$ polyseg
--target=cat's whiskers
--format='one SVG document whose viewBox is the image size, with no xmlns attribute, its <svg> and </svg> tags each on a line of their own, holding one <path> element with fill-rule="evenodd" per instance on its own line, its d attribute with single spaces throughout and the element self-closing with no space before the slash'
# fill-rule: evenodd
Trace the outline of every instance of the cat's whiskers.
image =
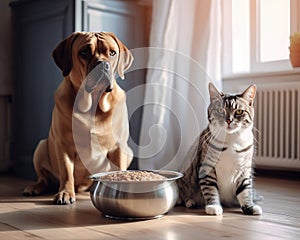
<svg viewBox="0 0 300 240">
<path fill-rule="evenodd" d="M 256 135 L 261 136 L 261 132 L 254 126 L 253 127 L 253 131 L 254 135 L 253 133 L 254 137 L 255 138 L 253 138 L 256 144 L 257 143 L 258 145 L 258 138 L 257 140 Z"/>
</svg>

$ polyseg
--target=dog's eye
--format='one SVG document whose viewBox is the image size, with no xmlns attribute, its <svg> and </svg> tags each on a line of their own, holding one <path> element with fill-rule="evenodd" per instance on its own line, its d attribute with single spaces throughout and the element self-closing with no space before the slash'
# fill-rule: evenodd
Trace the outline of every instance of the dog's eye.
<svg viewBox="0 0 300 240">
<path fill-rule="evenodd" d="M 80 50 L 79 54 L 82 58 L 87 59 L 88 59 L 92 56 L 92 52 L 90 46 L 86 46 L 86 47 Z"/>
<path fill-rule="evenodd" d="M 112 57 L 116 55 L 117 54 L 115 50 L 110 50 L 110 54 L 108 54 Z"/>
</svg>

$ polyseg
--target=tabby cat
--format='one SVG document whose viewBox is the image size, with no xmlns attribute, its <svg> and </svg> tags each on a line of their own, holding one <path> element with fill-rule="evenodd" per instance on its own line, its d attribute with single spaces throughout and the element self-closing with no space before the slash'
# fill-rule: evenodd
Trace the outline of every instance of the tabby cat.
<svg viewBox="0 0 300 240">
<path fill-rule="evenodd" d="M 224 212 L 222 206 L 240 206 L 244 214 L 253 215 L 258 215 L 262 214 L 262 208 L 254 203 L 254 196 L 252 170 L 252 160 L 254 153 L 254 137 L 252 132 L 254 116 L 254 108 L 253 103 L 256 92 L 256 85 L 249 86 L 242 94 L 231 95 L 220 93 L 212 83 L 209 84 L 210 103 L 208 110 L 208 127 L 201 134 L 197 141 L 195 150 L 190 160 L 190 165 L 184 173 L 184 177 L 178 180 L 179 194 L 179 199 L 178 203 L 183 203 L 187 207 L 205 206 L 206 213 L 212 215 L 220 215 Z"/>
</svg>

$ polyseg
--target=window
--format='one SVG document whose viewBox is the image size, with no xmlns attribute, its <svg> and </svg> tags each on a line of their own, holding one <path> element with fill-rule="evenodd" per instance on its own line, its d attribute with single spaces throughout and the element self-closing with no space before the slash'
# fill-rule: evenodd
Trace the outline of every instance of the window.
<svg viewBox="0 0 300 240">
<path fill-rule="evenodd" d="M 297 0 L 226 0 L 223 4 L 223 75 L 226 76 L 241 73 L 246 73 L 261 72 L 291 69 L 289 58 L 289 36 L 294 32 L 299 31 L 300 26 L 298 15 L 300 4 Z"/>
</svg>

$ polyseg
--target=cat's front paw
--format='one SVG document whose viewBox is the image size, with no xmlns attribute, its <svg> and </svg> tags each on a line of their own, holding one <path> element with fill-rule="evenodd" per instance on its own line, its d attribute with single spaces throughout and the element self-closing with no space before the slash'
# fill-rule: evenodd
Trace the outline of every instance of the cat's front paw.
<svg viewBox="0 0 300 240">
<path fill-rule="evenodd" d="M 261 215 L 263 211 L 262 212 L 262 208 L 258 205 L 255 205 L 251 206 L 243 206 L 242 209 L 243 213 L 247 215 Z"/>
<path fill-rule="evenodd" d="M 219 205 L 207 205 L 205 208 L 206 213 L 210 215 L 222 215 L 223 213 L 223 208 Z"/>
</svg>

